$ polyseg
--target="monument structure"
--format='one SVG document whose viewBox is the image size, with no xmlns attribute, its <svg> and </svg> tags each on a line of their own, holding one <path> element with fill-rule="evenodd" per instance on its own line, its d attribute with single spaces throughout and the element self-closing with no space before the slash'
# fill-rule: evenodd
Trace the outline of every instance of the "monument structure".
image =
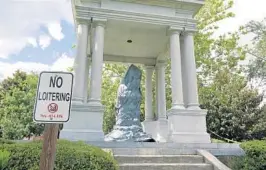
<svg viewBox="0 0 266 170">
<path fill-rule="evenodd" d="M 145 65 L 146 83 L 145 88 L 145 120 L 143 124 L 146 133 L 150 134 L 157 142 L 196 143 L 210 143 L 210 137 L 206 129 L 206 110 L 200 109 L 198 99 L 196 68 L 194 52 L 194 44 L 193 35 L 196 30 L 196 20 L 192 19 L 204 3 L 204 0 L 72 0 L 72 6 L 77 33 L 77 54 L 75 58 L 74 73 L 75 74 L 72 110 L 69 122 L 65 124 L 59 137 L 72 140 L 97 141 L 104 141 L 104 136 L 102 127 L 104 107 L 101 102 L 101 95 L 102 73 L 104 62 L 117 62 L 136 63 Z M 172 107 L 166 111 L 165 76 L 165 65 L 168 57 L 170 57 L 171 67 Z M 156 78 L 156 110 L 153 112 L 152 97 L 152 77 L 154 71 Z M 90 73 L 90 81 L 87 80 Z"/>
</svg>

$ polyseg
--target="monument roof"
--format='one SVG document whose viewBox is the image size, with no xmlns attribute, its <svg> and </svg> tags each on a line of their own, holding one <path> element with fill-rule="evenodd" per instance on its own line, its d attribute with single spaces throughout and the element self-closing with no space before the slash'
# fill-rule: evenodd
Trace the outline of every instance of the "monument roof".
<svg viewBox="0 0 266 170">
<path fill-rule="evenodd" d="M 139 8 L 140 9 L 156 7 L 162 7 L 172 9 L 176 9 L 178 13 L 178 11 L 184 11 L 188 12 L 193 16 L 195 15 L 204 4 L 204 0 L 103 0 L 72 0 L 72 6 L 74 15 L 75 17 L 75 5 L 86 6 L 92 7 L 112 9 L 116 6 L 117 6 L 119 10 L 123 10 L 123 7 L 130 6 L 132 6 L 132 13 L 135 9 Z M 109 6 L 105 4 L 113 4 Z M 137 12 L 139 12 L 138 9 Z"/>
<path fill-rule="evenodd" d="M 140 63 L 148 65 L 154 65 L 157 60 L 163 60 L 167 56 L 169 40 L 169 31 L 174 30 L 193 32 L 197 31 L 197 22 L 193 17 L 204 3 L 204 0 L 72 0 L 72 6 L 75 24 L 84 24 L 100 22 L 105 24 L 104 47 L 104 61 L 135 63 Z M 87 54 L 91 53 L 89 44 Z M 91 41 L 93 42 L 93 36 L 90 37 Z"/>
</svg>

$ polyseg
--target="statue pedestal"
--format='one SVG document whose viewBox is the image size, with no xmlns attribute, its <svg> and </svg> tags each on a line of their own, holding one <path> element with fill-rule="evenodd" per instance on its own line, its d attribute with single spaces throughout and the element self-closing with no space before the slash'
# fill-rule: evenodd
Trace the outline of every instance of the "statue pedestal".
<svg viewBox="0 0 266 170">
<path fill-rule="evenodd" d="M 104 135 L 102 127 L 104 109 L 103 106 L 98 106 L 87 103 L 86 104 L 82 103 L 77 103 L 73 102 L 72 105 L 71 111 L 70 118 L 69 122 L 68 122 L 63 125 L 63 129 L 60 133 L 60 139 L 75 140 L 75 141 L 79 140 L 84 141 L 104 141 Z"/>
<path fill-rule="evenodd" d="M 169 134 L 169 139 L 171 142 L 180 143 L 211 143 L 210 135 L 207 133 L 206 122 L 206 117 L 207 111 L 203 110 L 191 110 L 187 109 L 183 110 L 178 110 L 172 109 L 168 111 Z"/>
</svg>

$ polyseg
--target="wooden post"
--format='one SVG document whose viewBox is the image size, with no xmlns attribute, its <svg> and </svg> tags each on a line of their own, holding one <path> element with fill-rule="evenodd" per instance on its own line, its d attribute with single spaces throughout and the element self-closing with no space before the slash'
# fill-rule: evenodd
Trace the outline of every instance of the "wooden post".
<svg viewBox="0 0 266 170">
<path fill-rule="evenodd" d="M 58 124 L 45 124 L 45 128 L 44 135 L 42 152 L 40 158 L 40 170 L 53 170 L 54 168 L 55 157 L 56 149 L 57 137 L 59 128 Z"/>
</svg>

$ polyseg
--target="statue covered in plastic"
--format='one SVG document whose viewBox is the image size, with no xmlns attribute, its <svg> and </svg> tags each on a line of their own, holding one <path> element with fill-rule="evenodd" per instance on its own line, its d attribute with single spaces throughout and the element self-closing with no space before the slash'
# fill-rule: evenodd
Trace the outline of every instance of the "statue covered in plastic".
<svg viewBox="0 0 266 170">
<path fill-rule="evenodd" d="M 124 141 L 147 142 L 154 142 L 154 140 L 147 134 L 143 131 L 140 120 L 140 106 L 142 97 L 140 88 L 141 76 L 141 72 L 139 68 L 132 64 L 127 71 L 118 89 L 117 95 L 116 108 L 116 124 L 112 132 L 105 136 L 105 141 Z"/>
</svg>

